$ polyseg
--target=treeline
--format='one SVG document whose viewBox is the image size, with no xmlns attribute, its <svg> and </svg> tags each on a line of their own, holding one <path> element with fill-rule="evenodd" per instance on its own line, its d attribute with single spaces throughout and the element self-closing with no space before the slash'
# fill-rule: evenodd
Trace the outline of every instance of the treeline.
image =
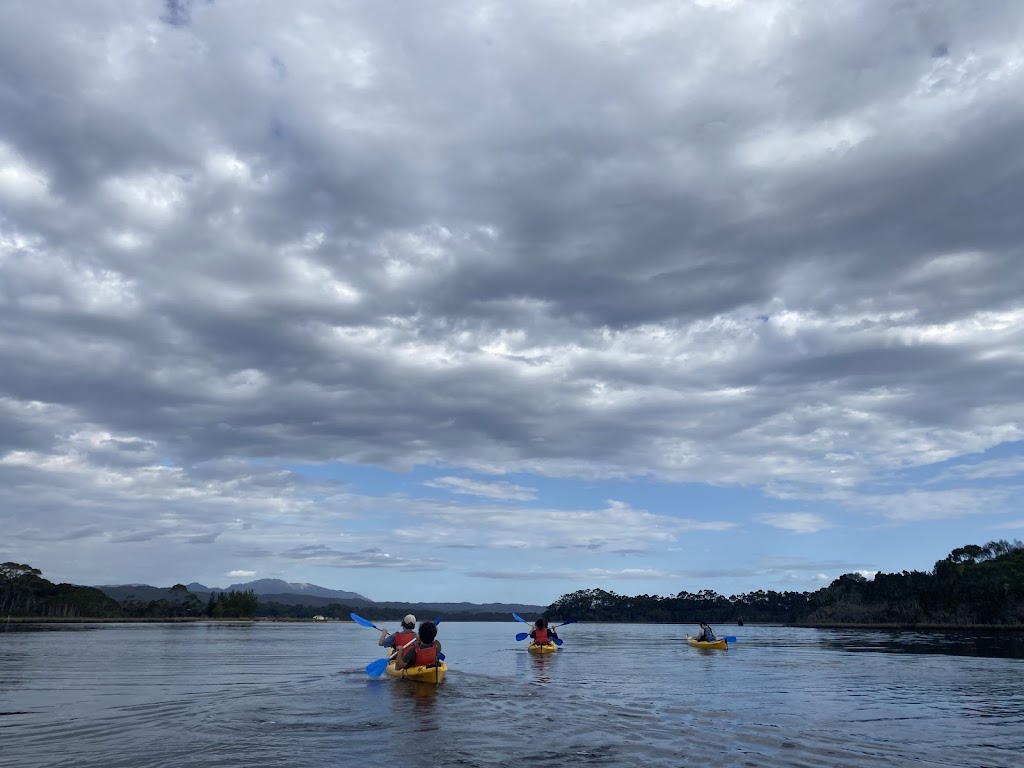
<svg viewBox="0 0 1024 768">
<path fill-rule="evenodd" d="M 205 601 L 187 590 L 183 585 L 176 585 L 170 589 L 173 596 L 144 602 L 128 599 L 120 603 L 125 616 L 135 618 L 227 618 L 248 619 L 255 618 L 259 613 L 260 604 L 258 597 L 253 590 L 210 593 Z"/>
<path fill-rule="evenodd" d="M 307 619 L 317 615 L 330 619 L 349 620 L 352 612 L 379 622 L 400 622 L 405 615 L 411 612 L 422 620 L 432 620 L 440 615 L 446 622 L 459 621 L 508 621 L 510 616 L 509 612 L 475 611 L 448 612 L 425 605 L 411 604 L 396 608 L 358 606 L 354 607 L 340 603 L 333 603 L 323 606 L 291 605 L 271 601 L 265 603 L 261 602 L 257 613 L 257 617 L 284 619 Z"/>
<path fill-rule="evenodd" d="M 342 603 L 315 606 L 283 604 L 275 601 L 261 602 L 253 590 L 208 593 L 205 598 L 190 592 L 183 584 L 177 584 L 168 589 L 168 597 L 146 601 L 130 598 L 119 603 L 96 588 L 67 584 L 54 584 L 42 577 L 41 571 L 26 564 L 7 562 L 0 565 L 0 618 L 15 617 L 66 619 L 94 618 L 99 619 L 228 619 L 232 618 L 311 619 L 318 614 L 329 619 L 349 620 L 352 611 L 371 615 L 375 620 L 399 622 L 409 611 L 433 619 L 440 615 L 447 621 L 506 621 L 510 616 L 505 612 L 484 611 L 448 613 L 427 605 L 410 604 L 397 607 L 355 607 Z"/>
<path fill-rule="evenodd" d="M 682 592 L 668 597 L 645 595 L 630 597 L 598 589 L 582 590 L 562 596 L 544 611 L 549 619 L 614 622 L 696 623 L 702 621 L 717 623 L 755 622 L 797 624 L 930 624 L 963 625 L 983 624 L 1024 625 L 1024 543 L 1001 540 L 982 545 L 969 545 L 955 549 L 929 572 L 877 573 L 872 580 L 857 573 L 845 574 L 816 592 L 779 592 L 763 590 L 727 597 L 708 589 L 697 593 Z"/>
<path fill-rule="evenodd" d="M 0 618 L 19 617 L 69 619 L 80 618 L 115 619 L 218 618 L 252 618 L 256 616 L 259 602 L 253 591 L 221 593 L 211 593 L 205 602 L 179 584 L 172 587 L 170 598 L 144 602 L 129 600 L 119 603 L 95 588 L 63 583 L 55 584 L 42 577 L 41 571 L 26 564 L 7 562 L 0 565 Z"/>
<path fill-rule="evenodd" d="M 47 618 L 112 617 L 120 615 L 121 606 L 98 589 L 63 583 L 55 584 L 43 578 L 40 571 L 25 564 L 8 562 L 0 564 L 0 617 L 21 616 L 43 617 Z"/>
<path fill-rule="evenodd" d="M 813 592 L 779 592 L 763 590 L 727 597 L 710 590 L 666 596 L 625 596 L 599 589 L 581 590 L 560 597 L 543 612 L 548 619 L 585 621 L 659 623 L 708 621 L 713 624 L 744 622 L 799 624 L 865 624 L 1024 625 L 1024 544 L 1002 540 L 956 548 L 929 572 L 877 573 L 872 580 L 854 572 L 842 575 L 827 587 Z M 261 602 L 253 591 L 210 593 L 204 600 L 177 583 L 166 598 L 148 601 L 127 600 L 120 604 L 98 589 L 64 583 L 56 585 L 43 578 L 40 571 L 25 564 L 9 562 L 0 564 L 0 617 L 143 619 L 255 618 L 310 619 L 317 615 L 346 621 L 352 611 L 381 622 L 396 622 L 411 611 L 421 619 L 442 615 L 446 621 L 507 621 L 507 612 L 480 611 L 448 612 L 426 605 L 352 607 L 343 603 L 315 606 Z"/>
</svg>

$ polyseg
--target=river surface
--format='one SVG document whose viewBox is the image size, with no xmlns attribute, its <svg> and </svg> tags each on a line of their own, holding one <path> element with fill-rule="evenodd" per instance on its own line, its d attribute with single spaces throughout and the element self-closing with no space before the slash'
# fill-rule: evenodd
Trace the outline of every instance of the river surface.
<svg viewBox="0 0 1024 768">
<path fill-rule="evenodd" d="M 365 665 L 380 656 L 376 631 L 348 622 L 307 623 L 38 625 L 0 633 L 0 765 L 21 768 L 49 766 L 168 767 L 400 765 L 413 766 L 630 766 L 772 767 L 777 766 L 1024 766 L 1024 639 L 1019 635 L 970 635 L 753 626 L 715 628 L 738 639 L 727 651 L 704 651 L 686 646 L 682 636 L 696 626 L 575 624 L 560 631 L 565 644 L 557 654 L 533 657 L 515 637 L 525 625 L 509 623 L 441 623 L 439 635 L 451 670 L 441 686 L 366 676 Z"/>
</svg>

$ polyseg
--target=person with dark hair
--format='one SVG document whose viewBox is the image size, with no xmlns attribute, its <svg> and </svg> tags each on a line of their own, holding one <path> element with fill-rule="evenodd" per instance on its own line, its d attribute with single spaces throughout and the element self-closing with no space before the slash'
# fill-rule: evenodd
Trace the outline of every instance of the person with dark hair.
<svg viewBox="0 0 1024 768">
<path fill-rule="evenodd" d="M 553 645 L 558 636 L 554 629 L 549 627 L 547 620 L 542 617 L 537 619 L 534 624 L 534 629 L 529 632 L 529 636 L 535 645 Z"/>
<path fill-rule="evenodd" d="M 441 651 L 441 644 L 436 640 L 437 628 L 434 622 L 426 621 L 420 623 L 417 638 L 411 642 L 409 646 L 402 651 L 399 646 L 398 655 L 395 664 L 395 669 L 399 671 L 409 667 L 435 667 L 440 666 L 441 662 L 439 655 Z"/>
<path fill-rule="evenodd" d="M 695 639 L 704 642 L 714 642 L 718 640 L 713 631 L 706 622 L 701 622 L 700 625 L 701 630 Z"/>
<path fill-rule="evenodd" d="M 414 615 L 408 613 L 402 621 L 401 628 L 396 632 L 389 635 L 386 629 L 381 629 L 381 635 L 378 641 L 379 646 L 390 648 L 401 648 L 409 644 L 415 637 L 415 629 L 416 619 Z"/>
</svg>

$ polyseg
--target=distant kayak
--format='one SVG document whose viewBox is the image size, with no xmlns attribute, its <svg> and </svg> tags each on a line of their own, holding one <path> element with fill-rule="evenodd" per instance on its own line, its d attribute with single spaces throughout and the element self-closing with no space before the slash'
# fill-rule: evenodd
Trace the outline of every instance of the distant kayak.
<svg viewBox="0 0 1024 768">
<path fill-rule="evenodd" d="M 725 639 L 721 639 L 714 641 L 700 641 L 688 635 L 686 638 L 689 645 L 700 648 L 709 649 L 719 649 L 726 650 L 728 647 L 727 643 Z"/>
<path fill-rule="evenodd" d="M 558 646 L 553 643 L 548 643 L 539 645 L 531 642 L 527 647 L 527 650 L 531 653 L 549 653 L 557 651 Z"/>
<path fill-rule="evenodd" d="M 413 680 L 418 682 L 435 683 L 439 683 L 443 681 L 448 670 L 446 663 L 442 661 L 437 667 L 427 666 L 420 666 L 408 667 L 402 670 L 396 670 L 394 662 L 389 663 L 386 668 L 386 673 L 389 677 Z"/>
</svg>

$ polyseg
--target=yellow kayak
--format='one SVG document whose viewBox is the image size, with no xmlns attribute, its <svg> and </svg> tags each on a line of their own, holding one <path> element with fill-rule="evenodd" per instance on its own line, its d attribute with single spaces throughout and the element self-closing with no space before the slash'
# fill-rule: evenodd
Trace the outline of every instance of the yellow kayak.
<svg viewBox="0 0 1024 768">
<path fill-rule="evenodd" d="M 433 683 L 439 683 L 443 681 L 448 670 L 446 663 L 442 660 L 437 667 L 429 666 L 420 666 L 408 667 L 402 670 L 397 670 L 393 661 L 387 665 L 385 672 L 389 677 L 413 680 L 420 682 Z"/>
<path fill-rule="evenodd" d="M 532 642 L 527 646 L 527 650 L 531 653 L 549 653 L 557 651 L 558 646 L 553 643 L 548 643 L 539 645 Z"/>
<path fill-rule="evenodd" d="M 687 635 L 686 638 L 689 645 L 700 648 L 709 649 L 718 649 L 727 650 L 728 645 L 725 639 L 721 639 L 714 641 L 701 641 Z"/>
</svg>

